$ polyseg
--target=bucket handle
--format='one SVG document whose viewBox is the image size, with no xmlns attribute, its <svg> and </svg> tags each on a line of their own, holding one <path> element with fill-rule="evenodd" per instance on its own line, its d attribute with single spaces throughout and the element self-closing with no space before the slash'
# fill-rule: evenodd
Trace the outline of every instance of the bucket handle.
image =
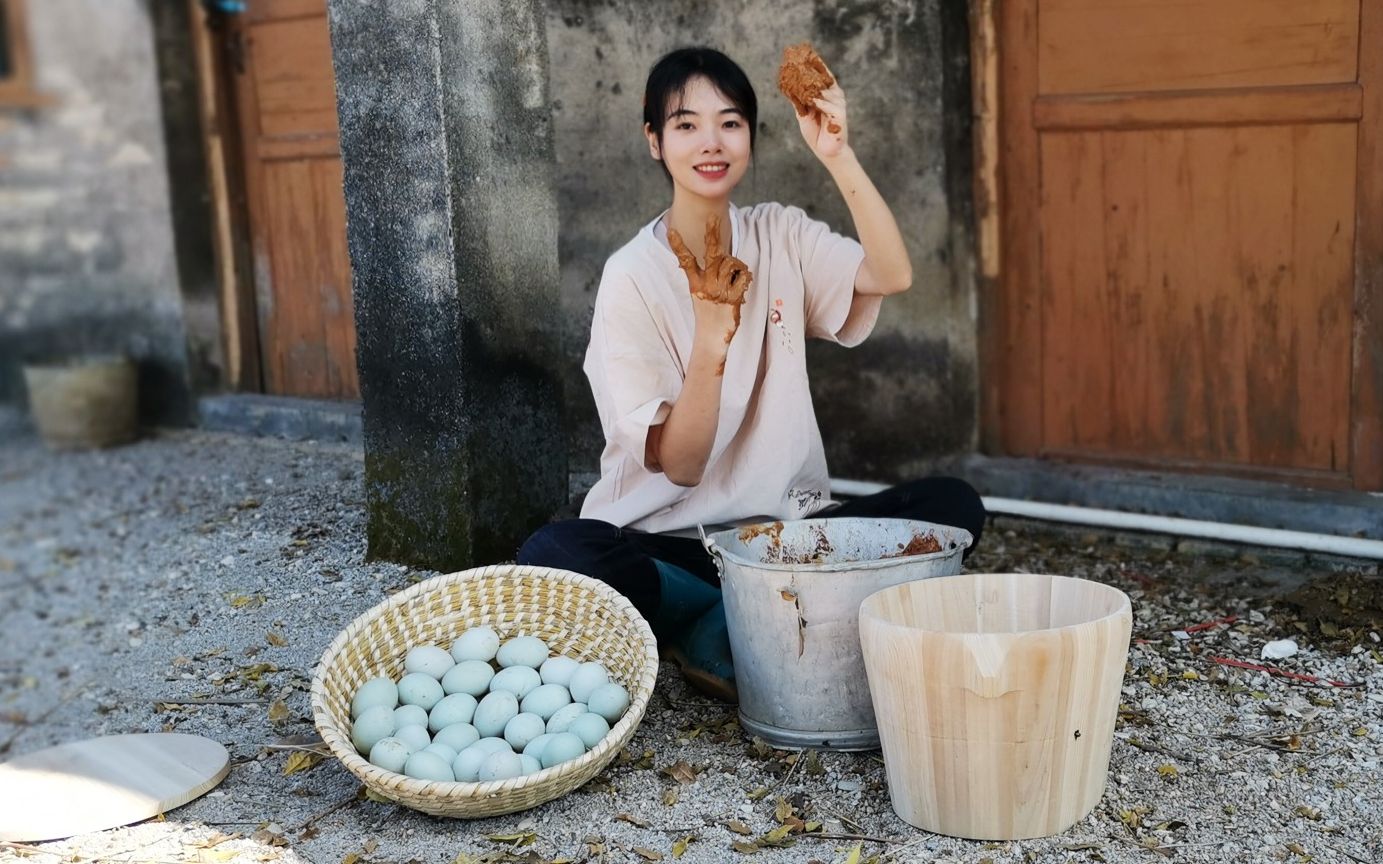
<svg viewBox="0 0 1383 864">
<path fill-rule="evenodd" d="M 698 523 L 696 527 L 701 542 L 704 548 L 712 560 L 716 568 L 718 577 L 723 580 L 724 575 L 721 558 L 716 549 L 715 543 L 710 538 L 707 534 L 702 524 Z"/>
</svg>

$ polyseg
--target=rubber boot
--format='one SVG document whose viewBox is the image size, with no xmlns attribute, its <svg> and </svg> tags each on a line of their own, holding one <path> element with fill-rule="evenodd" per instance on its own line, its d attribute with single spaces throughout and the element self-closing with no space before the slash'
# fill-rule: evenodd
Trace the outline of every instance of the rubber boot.
<svg viewBox="0 0 1383 864">
<path fill-rule="evenodd" d="M 674 641 L 688 630 L 700 616 L 721 600 L 720 589 L 704 581 L 685 569 L 661 560 L 652 559 L 659 573 L 660 595 L 658 608 L 650 622 L 650 626 L 661 643 Z"/>
<path fill-rule="evenodd" d="M 670 646 L 667 653 L 681 668 L 684 676 L 694 689 L 725 702 L 736 703 L 738 699 L 733 663 L 723 602 L 719 602 L 699 618 L 683 636 Z"/>
<path fill-rule="evenodd" d="M 667 657 L 678 664 L 689 684 L 698 691 L 722 701 L 733 703 L 738 701 L 726 618 L 720 591 L 682 568 L 655 559 L 660 578 L 661 596 L 659 608 L 651 624 Z"/>
</svg>

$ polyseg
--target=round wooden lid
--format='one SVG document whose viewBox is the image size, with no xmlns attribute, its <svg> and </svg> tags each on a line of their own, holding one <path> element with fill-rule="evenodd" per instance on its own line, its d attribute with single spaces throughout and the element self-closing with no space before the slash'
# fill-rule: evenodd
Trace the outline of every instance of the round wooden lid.
<svg viewBox="0 0 1383 864">
<path fill-rule="evenodd" d="M 185 804 L 215 787 L 229 772 L 229 754 L 222 744 L 201 736 L 170 733 L 148 733 L 109 736 L 70 743 L 23 755 L 0 766 L 0 840 L 27 842 L 57 839 L 138 822 Z"/>
</svg>

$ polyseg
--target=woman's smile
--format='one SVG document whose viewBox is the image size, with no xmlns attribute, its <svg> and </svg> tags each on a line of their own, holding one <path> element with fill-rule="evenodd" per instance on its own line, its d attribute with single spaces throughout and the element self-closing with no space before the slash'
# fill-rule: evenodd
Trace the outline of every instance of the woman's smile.
<svg viewBox="0 0 1383 864">
<path fill-rule="evenodd" d="M 697 173 L 710 179 L 721 179 L 728 175 L 729 171 L 729 164 L 725 162 L 711 162 L 700 164 L 694 166 Z"/>
</svg>

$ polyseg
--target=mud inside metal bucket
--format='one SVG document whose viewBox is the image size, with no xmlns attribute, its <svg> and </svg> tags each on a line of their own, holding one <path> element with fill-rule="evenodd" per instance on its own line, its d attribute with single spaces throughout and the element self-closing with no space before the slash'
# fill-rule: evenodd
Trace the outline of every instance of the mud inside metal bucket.
<svg viewBox="0 0 1383 864">
<path fill-rule="evenodd" d="M 880 589 L 905 582 L 960 573 L 963 552 L 974 540 L 964 529 L 911 520 L 843 517 L 766 523 L 718 532 L 705 537 L 705 543 L 720 569 L 743 729 L 777 747 L 858 750 L 878 748 L 879 739 L 859 641 L 858 612 L 863 599 Z"/>
</svg>

